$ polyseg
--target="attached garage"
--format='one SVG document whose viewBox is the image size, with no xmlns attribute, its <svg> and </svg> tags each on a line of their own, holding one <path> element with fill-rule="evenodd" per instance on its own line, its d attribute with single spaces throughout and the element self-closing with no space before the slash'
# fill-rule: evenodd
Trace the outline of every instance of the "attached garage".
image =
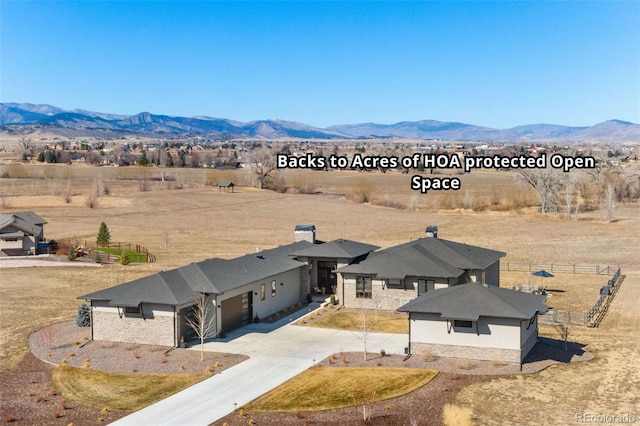
<svg viewBox="0 0 640 426">
<path fill-rule="evenodd" d="M 241 327 L 250 323 L 253 317 L 252 314 L 252 292 L 247 292 L 242 294 L 222 301 L 221 304 L 221 328 L 225 331 L 230 331 Z"/>
</svg>

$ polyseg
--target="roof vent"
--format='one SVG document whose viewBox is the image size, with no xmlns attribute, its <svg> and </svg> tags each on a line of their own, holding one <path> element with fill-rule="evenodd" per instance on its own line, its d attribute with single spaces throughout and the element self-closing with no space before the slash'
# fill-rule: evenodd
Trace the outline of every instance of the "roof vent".
<svg viewBox="0 0 640 426">
<path fill-rule="evenodd" d="M 426 231 L 426 237 L 430 237 L 437 238 L 438 236 L 438 230 L 437 226 L 433 225 L 429 225 L 431 226 L 427 226 Z"/>
</svg>

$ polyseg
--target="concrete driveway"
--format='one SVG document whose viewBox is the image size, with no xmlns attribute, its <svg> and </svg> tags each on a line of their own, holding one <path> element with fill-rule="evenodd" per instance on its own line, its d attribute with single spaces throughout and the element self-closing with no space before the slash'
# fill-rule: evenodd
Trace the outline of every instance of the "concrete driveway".
<svg viewBox="0 0 640 426">
<path fill-rule="evenodd" d="M 113 423 L 115 425 L 208 425 L 225 416 L 234 410 L 302 372 L 333 353 L 363 351 L 363 345 L 359 333 L 299 326 L 289 323 L 303 315 L 299 313 L 284 319 L 275 324 L 253 324 L 232 332 L 224 339 L 205 343 L 205 350 L 248 355 L 250 359 L 152 405 L 138 411 Z M 379 352 L 382 348 L 389 354 L 403 354 L 408 342 L 408 336 L 400 334 L 369 333 L 367 339 L 368 352 Z M 200 350 L 198 345 L 192 349 Z"/>
</svg>

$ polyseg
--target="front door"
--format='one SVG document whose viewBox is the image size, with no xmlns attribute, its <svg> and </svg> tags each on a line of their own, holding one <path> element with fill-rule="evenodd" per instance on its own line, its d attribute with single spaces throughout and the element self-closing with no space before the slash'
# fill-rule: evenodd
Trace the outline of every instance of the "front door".
<svg viewBox="0 0 640 426">
<path fill-rule="evenodd" d="M 336 262 L 318 262 L 318 287 L 323 290 L 323 294 L 333 294 L 335 289 L 337 285 L 337 280 L 335 272 L 336 266 Z"/>
</svg>

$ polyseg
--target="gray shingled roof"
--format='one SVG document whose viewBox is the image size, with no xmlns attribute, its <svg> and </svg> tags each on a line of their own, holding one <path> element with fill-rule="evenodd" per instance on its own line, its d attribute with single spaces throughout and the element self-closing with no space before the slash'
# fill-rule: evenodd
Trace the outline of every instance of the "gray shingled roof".
<svg viewBox="0 0 640 426">
<path fill-rule="evenodd" d="M 321 244 L 316 244 L 310 247 L 290 253 L 293 256 L 323 258 L 345 258 L 352 259 L 366 254 L 379 248 L 378 246 L 358 242 L 344 239 L 339 239 Z"/>
<path fill-rule="evenodd" d="M 546 296 L 538 295 L 485 285 L 470 283 L 426 292 L 417 298 L 398 308 L 400 312 L 440 314 L 443 319 L 471 320 L 477 321 L 479 317 L 492 317 L 522 319 L 530 319 L 536 312 L 543 313 L 549 309 L 545 304 Z"/>
<path fill-rule="evenodd" d="M 434 238 L 427 237 L 372 253 L 366 259 L 359 263 L 346 266 L 337 270 L 342 273 L 371 274 L 381 278 L 389 278 L 402 279 L 408 276 L 448 278 L 461 276 L 467 269 L 484 269 L 507 254 L 502 252 L 456 242 Z"/>
<path fill-rule="evenodd" d="M 2 229 L 12 226 L 28 234 L 37 235 L 42 231 L 42 225 L 47 223 L 42 217 L 31 211 L 24 211 L 26 212 L 4 213 L 0 213 L 0 234 Z"/>
<path fill-rule="evenodd" d="M 290 244 L 229 260 L 214 258 L 191 264 L 175 269 L 159 273 L 123 284 L 78 297 L 78 299 L 108 301 L 111 306 L 137 306 L 141 303 L 154 303 L 170 305 L 177 305 L 186 304 L 196 300 L 200 292 L 215 294 L 220 294 L 269 277 L 298 268 L 305 264 L 290 257 L 289 253 L 296 250 L 300 250 L 313 245 L 305 240 Z"/>
</svg>

